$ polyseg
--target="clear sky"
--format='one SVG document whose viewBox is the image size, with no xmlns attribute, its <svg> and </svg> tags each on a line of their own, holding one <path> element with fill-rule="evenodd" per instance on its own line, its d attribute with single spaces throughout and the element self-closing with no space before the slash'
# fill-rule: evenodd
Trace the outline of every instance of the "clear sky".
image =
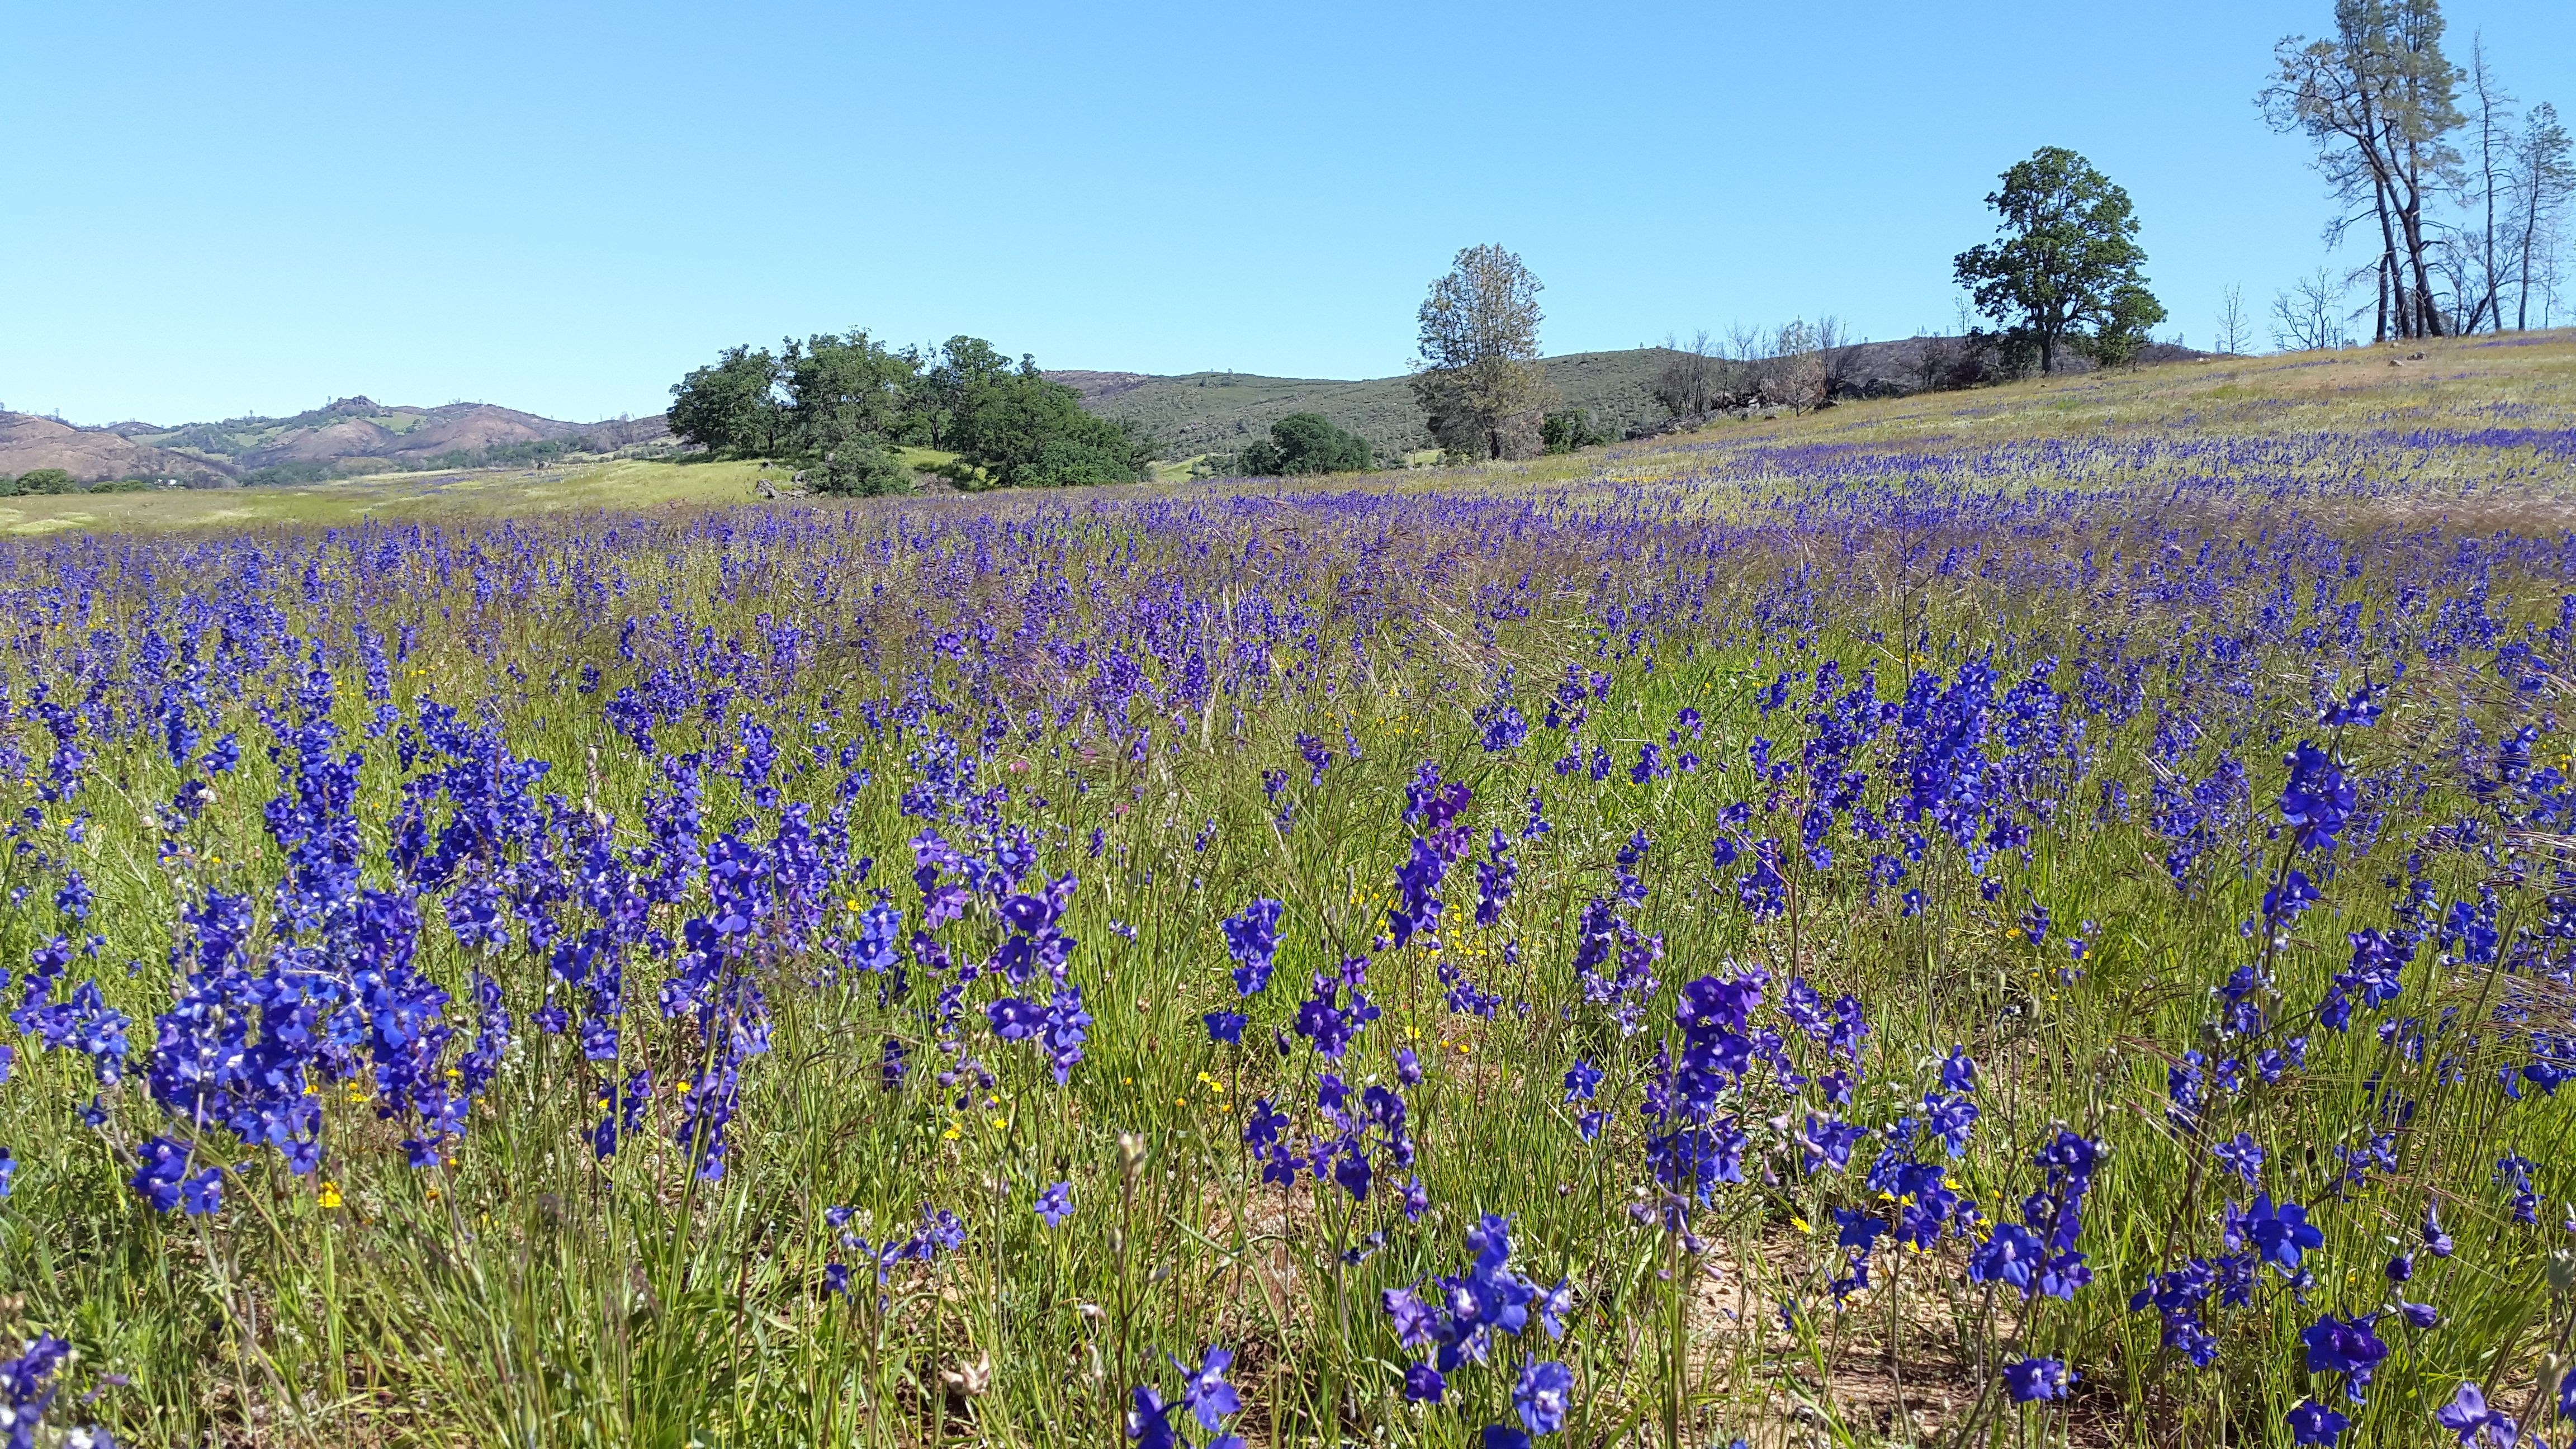
<svg viewBox="0 0 2576 1449">
<path fill-rule="evenodd" d="M 1050 367 L 1374 377 L 1403 369 L 1422 292 L 1462 245 L 1502 242 L 1544 279 L 1549 353 L 1634 346 L 1678 331 L 1831 313 L 1878 339 L 1953 322 L 1950 257 L 1991 232 L 1981 201 L 2001 169 L 2043 143 L 2077 148 L 2132 192 L 2171 333 L 2205 344 L 2228 283 L 2257 305 L 2320 261 L 2325 202 L 2302 140 L 2269 134 L 2252 104 L 2277 38 L 2326 26 L 2330 0 L 1748 4 L 743 4 L 229 5 L 1 0 L 0 405 L 95 423 L 289 413 L 350 393 L 417 405 L 480 399 L 576 420 L 659 410 L 678 374 L 727 344 L 859 326 L 901 341 L 974 333 Z M 2450 49 L 2463 61 L 2478 30 L 2509 88 L 2576 113 L 2576 5 L 2566 0 L 2452 0 Z"/>
</svg>

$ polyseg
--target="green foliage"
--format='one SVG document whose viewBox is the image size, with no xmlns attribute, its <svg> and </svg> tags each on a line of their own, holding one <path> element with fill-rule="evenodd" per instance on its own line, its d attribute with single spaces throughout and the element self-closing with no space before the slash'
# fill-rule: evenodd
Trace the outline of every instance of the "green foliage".
<svg viewBox="0 0 2576 1449">
<path fill-rule="evenodd" d="M 792 455 L 836 459 L 829 471 L 846 483 L 872 472 L 860 459 L 875 454 L 889 471 L 894 466 L 880 455 L 882 444 L 897 433 L 917 367 L 913 355 L 891 351 L 855 328 L 845 336 L 818 334 L 801 343 L 787 341 L 779 367 L 785 393 L 785 449 Z"/>
<path fill-rule="evenodd" d="M 469 469 L 487 467 L 523 466 L 592 451 L 592 440 L 584 438 L 530 440 L 498 444 L 480 448 L 450 450 L 423 461 L 418 466 L 430 469 Z"/>
<path fill-rule="evenodd" d="M 834 496 L 878 496 L 911 491 L 909 472 L 872 438 L 855 437 L 825 452 L 820 462 L 818 477 L 809 480 L 814 492 Z"/>
<path fill-rule="evenodd" d="M 2002 218 L 1997 241 L 1974 247 L 1954 258 L 1955 276 L 1983 313 L 2005 325 L 1999 341 L 2008 360 L 2032 359 L 2043 373 L 2053 368 L 2058 349 L 2068 345 L 2102 363 L 2124 361 L 2147 341 L 2147 330 L 2166 316 L 2139 271 L 2147 256 L 2134 239 L 2139 229 L 2128 194 L 2075 151 L 2045 146 L 2003 174 L 2003 187 L 1986 201 Z"/>
<path fill-rule="evenodd" d="M 1318 413 L 1296 412 L 1271 425 L 1269 438 L 1257 441 L 1244 449 L 1235 461 L 1236 470 L 1245 475 L 1276 476 L 1371 470 L 1375 456 L 1367 440 L 1338 427 Z"/>
<path fill-rule="evenodd" d="M 33 496 L 66 494 L 78 491 L 71 474 L 61 468 L 39 468 L 20 475 L 8 485 L 7 496 Z"/>
<path fill-rule="evenodd" d="M 674 434 L 722 456 L 787 458 L 819 469 L 818 492 L 865 496 L 906 490 L 909 474 L 886 450 L 904 442 L 955 452 L 966 466 L 1002 486 L 1060 486 L 1136 480 L 1150 452 L 1139 429 L 1086 414 L 1074 390 L 1046 380 L 1026 356 L 1017 365 L 983 339 L 955 336 L 931 359 L 912 349 L 894 351 L 857 330 L 785 341 L 779 354 L 737 346 L 674 385 L 670 422 Z"/>
<path fill-rule="evenodd" d="M 776 446 L 780 422 L 779 361 L 765 349 L 751 349 L 747 344 L 723 350 L 716 363 L 694 369 L 670 389 L 674 400 L 668 412 L 669 427 L 676 437 L 720 455 L 766 454 Z"/>
<path fill-rule="evenodd" d="M 913 389 L 905 408 L 905 437 L 930 448 L 955 450 L 955 430 L 960 419 L 975 411 L 994 391 L 1006 387 L 1014 366 L 1009 358 L 982 339 L 961 335 L 950 338 L 937 357 L 922 373 L 920 384 Z"/>
<path fill-rule="evenodd" d="M 335 475 L 332 463 L 313 460 L 294 460 L 257 469 L 243 475 L 240 482 L 246 487 L 308 484 L 326 480 Z M 468 463 L 433 463 L 432 466 L 461 467 L 474 466 Z"/>
<path fill-rule="evenodd" d="M 1544 451 L 1551 454 L 1561 454 L 1613 441 L 1613 436 L 1593 426 L 1588 411 L 1578 408 L 1547 413 L 1542 420 L 1541 437 Z"/>
<path fill-rule="evenodd" d="M 1538 327 L 1543 315 L 1535 298 L 1543 286 L 1514 253 L 1492 244 L 1461 249 L 1450 273 L 1435 281 L 1419 310 L 1419 355 L 1412 385 L 1432 436 L 1452 453 L 1496 459 L 1529 455 L 1537 446 L 1536 423 L 1548 399 L 1544 371 L 1538 361 Z"/>
<path fill-rule="evenodd" d="M 105 480 L 89 485 L 86 491 L 94 494 L 107 493 L 132 493 L 148 491 L 153 485 L 147 480 L 138 476 L 114 480 Z"/>
<path fill-rule="evenodd" d="M 968 377 L 959 390 L 959 402 L 947 426 L 944 443 L 1002 487 L 1073 486 L 1136 481 L 1150 455 L 1150 447 L 1132 428 L 1085 413 L 1074 389 L 1046 380 L 1026 357 L 1017 371 L 980 373 Z"/>
</svg>

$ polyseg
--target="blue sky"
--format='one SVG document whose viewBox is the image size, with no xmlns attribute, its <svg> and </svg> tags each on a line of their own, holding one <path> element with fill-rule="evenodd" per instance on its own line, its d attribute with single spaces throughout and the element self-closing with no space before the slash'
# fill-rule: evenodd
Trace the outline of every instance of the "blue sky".
<svg viewBox="0 0 2576 1449">
<path fill-rule="evenodd" d="M 675 377 L 725 344 L 858 326 L 904 341 L 971 333 L 1055 367 L 1364 377 L 1402 370 L 1421 293 L 1462 245 L 1503 242 L 1544 279 L 1548 352 L 1630 347 L 1678 331 L 1831 313 L 1882 339 L 1952 322 L 1951 256 L 1991 232 L 1981 201 L 2001 169 L 2043 143 L 2078 148 L 2133 193 L 2171 332 L 2205 344 L 2225 285 L 2257 305 L 2319 261 L 2324 202 L 2302 141 L 2268 133 L 2251 103 L 2275 39 L 2326 25 L 2330 3 L 1597 4 L 1011 5 L 88 5 L 0 0 L 13 63 L 0 128 L 10 198 L 0 251 L 0 406 L 96 422 L 294 412 L 352 392 L 410 404 L 479 399 L 575 419 L 659 410 Z M 2576 6 L 2561 0 L 2453 0 L 2454 56 L 2481 30 L 2508 86 L 2576 112 Z"/>
</svg>

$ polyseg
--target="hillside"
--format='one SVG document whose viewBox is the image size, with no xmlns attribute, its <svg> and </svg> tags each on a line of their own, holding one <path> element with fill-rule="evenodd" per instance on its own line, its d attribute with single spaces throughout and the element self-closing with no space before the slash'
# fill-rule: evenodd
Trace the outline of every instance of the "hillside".
<svg viewBox="0 0 2576 1449">
<path fill-rule="evenodd" d="M 128 477 L 187 478 L 206 473 L 228 473 L 229 469 L 137 441 L 112 429 L 85 429 L 39 415 L 0 411 L 0 474 L 18 474 L 45 468 L 61 468 L 83 482 Z"/>
<path fill-rule="evenodd" d="M 1081 392 L 1087 409 L 1100 416 L 1137 423 L 1155 439 L 1163 456 L 1177 458 L 1241 448 L 1290 412 L 1315 411 L 1391 453 L 1432 446 L 1404 376 L 1356 380 L 1285 378 L 1222 371 L 1159 377 L 1121 372 L 1064 370 L 1045 374 Z M 1565 407 L 1587 410 L 1596 426 L 1618 437 L 1647 431 L 1666 421 L 1666 412 L 1652 397 L 1656 375 L 1679 354 L 1663 347 L 1562 355 L 1542 360 L 1548 381 Z M 1858 345 L 1847 362 L 1853 391 L 1876 397 L 1920 391 L 1926 350 L 1955 344 L 1955 339 L 1912 339 Z M 2160 344 L 2147 348 L 2141 361 L 2159 363 L 2206 358 L 2208 354 Z M 2079 359 L 2063 371 L 2086 371 Z"/>
<path fill-rule="evenodd" d="M 1047 375 L 1084 393 L 1084 407 L 1100 416 L 1137 423 L 1156 439 L 1163 455 L 1176 458 L 1240 448 L 1290 412 L 1316 411 L 1389 453 L 1432 446 L 1404 376 L 1359 380 L 1284 378 L 1221 371 L 1158 377 L 1114 372 L 1050 371 Z M 1570 355 L 1544 360 L 1548 378 L 1568 407 L 1589 409 L 1597 423 L 1619 432 L 1662 416 L 1651 397 L 1652 378 L 1667 355 L 1660 348 Z"/>
<path fill-rule="evenodd" d="M 289 417 L 252 416 L 166 427 L 136 420 L 91 429 L 28 414 L 0 413 L 0 472 L 19 473 L 42 467 L 63 467 L 80 479 L 212 475 L 226 478 L 290 462 L 335 467 L 355 463 L 394 467 L 425 464 L 460 453 L 478 456 L 514 445 L 586 439 L 600 452 L 668 436 L 661 415 L 583 423 L 556 420 L 489 404 L 460 403 L 428 408 L 380 404 L 360 395 Z"/>
</svg>

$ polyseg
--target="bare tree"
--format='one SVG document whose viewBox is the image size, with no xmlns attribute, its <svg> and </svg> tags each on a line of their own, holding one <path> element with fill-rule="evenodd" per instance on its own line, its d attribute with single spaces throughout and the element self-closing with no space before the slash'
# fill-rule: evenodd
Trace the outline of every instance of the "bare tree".
<svg viewBox="0 0 2576 1449">
<path fill-rule="evenodd" d="M 1862 371 L 1867 341 L 1835 317 L 1828 314 L 1819 320 L 1816 329 L 1816 344 L 1824 374 L 1822 402 L 1829 403 L 1836 398 L 1859 391 L 1867 383 Z"/>
<path fill-rule="evenodd" d="M 1803 414 L 1825 405 L 1830 385 L 1821 333 L 1802 319 L 1794 319 L 1779 329 L 1773 346 L 1771 376 L 1776 386 L 1777 400 L 1790 407 L 1794 414 Z"/>
<path fill-rule="evenodd" d="M 1452 271 L 1434 283 L 1419 311 L 1419 351 L 1411 384 L 1433 434 L 1446 450 L 1495 458 L 1529 456 L 1539 447 L 1539 424 L 1549 398 L 1536 340 L 1542 315 L 1535 297 L 1543 286 L 1515 255 L 1496 244 L 1465 248 L 1455 258 Z"/>
<path fill-rule="evenodd" d="M 2218 317 L 2217 351 L 2232 356 L 2244 355 L 2249 337 L 2248 321 L 2243 302 L 2241 285 L 2231 284 L 2224 289 Z"/>
<path fill-rule="evenodd" d="M 2474 333 L 2482 320 L 2493 330 L 2501 331 L 2500 274 L 2497 257 L 2497 205 L 2511 141 L 2507 133 L 2512 99 L 2498 84 L 2484 54 L 2482 32 L 2473 36 L 2472 61 L 2468 76 L 2475 107 L 2476 173 L 2470 179 L 2474 199 L 2482 205 L 2483 217 L 2475 251 L 2479 285 L 2474 303 L 2469 296 L 2456 294 L 2455 306 L 2468 312 L 2461 330 Z"/>
<path fill-rule="evenodd" d="M 2275 345 L 2284 350 L 2300 351 L 2336 348 L 2347 345 L 2342 325 L 2342 301 L 2347 288 L 2321 267 L 2311 276 L 2300 280 L 2291 289 L 2277 293 L 2272 305 Z"/>
<path fill-rule="evenodd" d="M 1686 341 L 1668 333 L 1664 349 L 1673 354 L 1658 372 L 1653 387 L 1654 398 L 1673 418 L 1700 417 L 1717 408 L 1727 369 L 1724 357 L 1718 354 L 1710 332 L 1702 328 Z"/>
<path fill-rule="evenodd" d="M 2514 266 L 2518 275 L 2517 330 L 2528 330 L 2531 298 L 2536 280 L 2555 287 L 2556 219 L 2576 189 L 2576 162 L 2571 162 L 2571 139 L 2552 104 L 2544 102 L 2533 107 L 2513 148 L 2512 192 L 2516 235 L 2513 239 Z"/>
</svg>

